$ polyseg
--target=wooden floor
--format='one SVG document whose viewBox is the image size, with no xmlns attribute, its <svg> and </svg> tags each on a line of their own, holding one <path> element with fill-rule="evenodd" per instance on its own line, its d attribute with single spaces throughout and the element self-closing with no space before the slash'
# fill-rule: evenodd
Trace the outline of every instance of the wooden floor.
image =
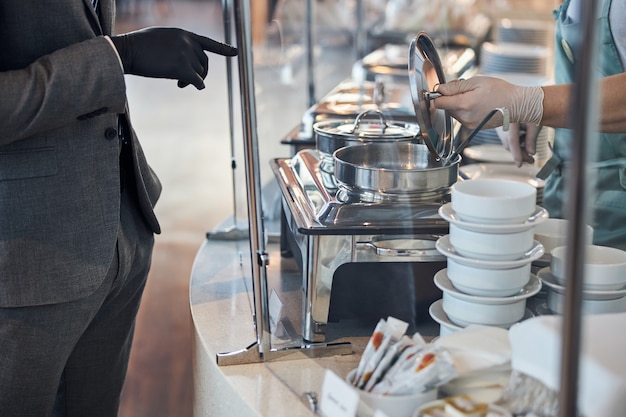
<svg viewBox="0 0 626 417">
<path fill-rule="evenodd" d="M 163 231 L 156 239 L 151 271 L 137 320 L 135 337 L 119 417 L 191 417 L 192 407 L 191 319 L 189 308 L 189 278 L 195 255 L 207 231 L 215 227 L 232 212 L 232 195 L 229 182 L 215 178 L 227 178 L 230 162 L 228 135 L 224 60 L 212 57 L 206 93 L 177 88 L 174 81 L 145 79 L 129 76 L 127 82 L 131 116 L 149 161 L 164 185 L 163 195 L 157 206 L 157 212 Z M 136 2 L 143 6 L 134 17 L 118 16 L 117 33 L 152 25 L 177 26 L 223 40 L 220 1 L 171 1 L 161 4 Z"/>
<path fill-rule="evenodd" d="M 206 89 L 198 91 L 190 87 L 179 90 L 174 80 L 161 80 L 130 76 L 126 77 L 129 105 L 132 119 L 149 162 L 163 183 L 163 194 L 155 209 L 163 231 L 156 239 L 151 271 L 138 316 L 134 343 L 119 417 L 191 417 L 193 388 L 191 354 L 192 326 L 189 305 L 189 280 L 194 258 L 208 231 L 234 225 L 230 219 L 234 212 L 239 218 L 236 226 L 246 228 L 247 199 L 240 111 L 238 105 L 237 65 L 233 64 L 235 90 L 234 109 L 235 140 L 230 141 L 229 108 L 225 58 L 210 54 L 209 75 L 205 81 Z M 262 184 L 275 184 L 268 161 L 272 158 L 290 156 L 293 150 L 279 139 L 298 126 L 307 107 L 306 72 L 300 55 L 289 68 L 266 64 L 254 72 L 257 102 L 260 172 Z M 121 33 L 147 26 L 176 26 L 223 41 L 224 35 L 221 0 L 134 0 L 130 3 L 142 6 L 133 17 L 117 15 L 116 32 Z M 352 60 L 346 50 L 326 49 L 319 63 L 316 83 L 319 96 L 327 92 L 351 72 Z M 264 215 L 268 218 L 276 216 L 267 210 L 276 207 L 274 195 L 263 187 Z M 273 56 L 264 44 L 260 56 Z M 233 154 L 238 162 L 235 170 L 231 164 Z"/>
</svg>

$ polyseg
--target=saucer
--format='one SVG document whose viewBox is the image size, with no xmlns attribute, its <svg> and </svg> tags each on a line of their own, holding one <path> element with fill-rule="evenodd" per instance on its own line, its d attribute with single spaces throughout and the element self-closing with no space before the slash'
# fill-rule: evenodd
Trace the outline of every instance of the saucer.
<svg viewBox="0 0 626 417">
<path fill-rule="evenodd" d="M 447 269 L 445 268 L 436 273 L 434 277 L 434 282 L 437 287 L 443 291 L 449 293 L 455 297 L 464 300 L 472 302 L 477 302 L 483 304 L 507 304 L 526 299 L 535 295 L 541 290 L 542 285 L 540 280 L 535 275 L 531 274 L 529 282 L 516 294 L 506 297 L 489 297 L 466 294 L 456 289 L 447 276 Z"/>
<path fill-rule="evenodd" d="M 483 224 L 464 221 L 459 218 L 454 211 L 451 203 L 446 203 L 439 208 L 438 213 L 443 219 L 464 229 L 476 232 L 499 233 L 512 233 L 525 231 L 543 222 L 550 216 L 546 209 L 536 205 L 535 211 L 529 216 L 527 220 L 522 223 L 510 224 Z"/>
<path fill-rule="evenodd" d="M 478 268 L 493 269 L 506 269 L 519 267 L 539 259 L 544 253 L 543 246 L 538 241 L 534 241 L 533 247 L 526 252 L 522 258 L 515 260 L 508 260 L 504 261 L 500 260 L 486 260 L 470 258 L 462 256 L 456 252 L 450 242 L 449 235 L 444 235 L 437 240 L 436 245 L 437 250 L 445 256 L 450 258 L 462 264 Z"/>
<path fill-rule="evenodd" d="M 583 289 L 582 293 L 584 299 L 595 300 L 606 300 L 618 298 L 626 296 L 626 285 L 620 289 L 616 290 L 589 290 Z M 537 272 L 537 276 L 542 282 L 544 284 L 556 292 L 562 294 L 565 292 L 565 288 L 559 283 L 557 279 L 552 273 L 550 267 L 545 267 Z"/>
<path fill-rule="evenodd" d="M 536 177 L 539 168 L 532 165 L 525 164 L 520 167 L 512 163 L 476 163 L 465 165 L 459 168 L 459 171 L 470 179 L 483 178 L 501 178 L 514 180 L 527 183 L 537 188 L 538 192 L 542 191 L 545 185 L 545 181 Z M 470 150 L 469 146 L 465 151 Z"/>
<path fill-rule="evenodd" d="M 460 330 L 464 328 L 463 326 L 460 326 L 452 322 L 444 311 L 443 308 L 443 299 L 438 299 L 431 304 L 429 308 L 429 313 L 432 319 L 443 327 L 452 332 Z M 502 328 L 509 328 L 518 323 L 536 316 L 534 312 L 527 308 L 526 307 L 523 317 L 517 322 Z M 491 326 L 494 327 L 500 327 L 498 326 Z"/>
<path fill-rule="evenodd" d="M 457 325 L 451 322 L 446 314 L 443 309 L 443 300 L 439 299 L 432 303 L 429 308 L 429 313 L 433 320 L 438 323 L 442 326 L 450 330 L 455 331 L 461 330 L 463 327 Z"/>
</svg>

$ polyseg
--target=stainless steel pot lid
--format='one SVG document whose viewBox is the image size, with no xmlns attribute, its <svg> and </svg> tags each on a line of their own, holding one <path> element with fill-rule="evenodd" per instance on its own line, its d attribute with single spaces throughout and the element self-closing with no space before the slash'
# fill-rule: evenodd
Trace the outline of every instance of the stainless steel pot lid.
<svg viewBox="0 0 626 417">
<path fill-rule="evenodd" d="M 405 123 L 387 123 L 382 112 L 369 110 L 360 114 L 353 120 L 327 120 L 318 122 L 314 124 L 313 128 L 316 133 L 328 135 L 332 137 L 347 139 L 355 139 L 362 138 L 370 140 L 375 139 L 387 140 L 390 139 L 407 139 L 414 138 L 419 132 L 419 126 L 415 124 Z M 363 119 L 368 115 L 373 113 L 378 114 L 379 120 Z"/>
<path fill-rule="evenodd" d="M 446 154 L 446 148 L 451 146 L 452 125 L 451 117 L 446 111 L 437 109 L 432 105 L 430 93 L 434 92 L 437 85 L 446 83 L 444 71 L 437 51 L 430 37 L 424 32 L 420 32 L 411 42 L 409 50 L 409 78 L 411 86 L 411 93 L 417 119 L 420 126 L 422 136 L 426 145 L 434 156 Z"/>
</svg>

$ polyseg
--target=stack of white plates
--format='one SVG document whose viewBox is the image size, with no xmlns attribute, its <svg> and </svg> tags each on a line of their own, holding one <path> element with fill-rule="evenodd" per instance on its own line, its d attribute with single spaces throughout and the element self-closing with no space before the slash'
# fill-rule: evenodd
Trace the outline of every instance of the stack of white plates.
<svg viewBox="0 0 626 417">
<path fill-rule="evenodd" d="M 481 46 L 480 59 L 480 69 L 483 74 L 490 74 L 508 72 L 531 74 L 546 75 L 548 72 L 549 49 L 547 47 L 529 44 L 515 43 L 496 43 L 486 42 Z"/>
<path fill-rule="evenodd" d="M 544 126 L 542 126 L 537 138 L 536 145 L 536 152 L 534 156 L 535 162 L 535 166 L 542 167 L 549 160 L 552 155 L 551 147 L 554 142 L 554 136 L 555 132 L 553 128 Z"/>
<path fill-rule="evenodd" d="M 524 86 L 540 86 L 550 84 L 552 83 L 550 78 L 544 74 L 532 73 L 514 72 L 493 72 L 489 73 L 489 76 L 503 79 L 513 84 Z"/>
<path fill-rule="evenodd" d="M 553 23 L 546 21 L 515 19 L 510 19 L 506 18 L 500 20 L 497 25 L 494 38 L 499 42 L 516 43 L 522 43 L 546 46 L 552 41 Z"/>
</svg>

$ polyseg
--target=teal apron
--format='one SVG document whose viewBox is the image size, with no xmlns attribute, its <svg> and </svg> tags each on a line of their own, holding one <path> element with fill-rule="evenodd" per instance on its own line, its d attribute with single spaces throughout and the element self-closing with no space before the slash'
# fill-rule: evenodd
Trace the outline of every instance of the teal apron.
<svg viewBox="0 0 626 417">
<path fill-rule="evenodd" d="M 594 244 L 611 246 L 626 250 L 626 134 L 597 134 L 589 138 L 597 144 L 592 162 L 589 166 L 592 180 L 591 187 L 591 194 L 592 225 L 594 229 Z M 566 213 L 564 208 L 567 203 L 564 199 L 568 168 L 571 158 L 572 131 L 567 129 L 556 129 L 552 157 L 538 175 L 546 179 L 543 204 L 552 217 L 563 218 Z M 565 0 L 553 14 L 556 20 L 555 49 L 555 83 L 560 84 L 574 83 L 574 67 L 581 45 L 581 24 L 570 22 L 566 13 L 570 0 Z M 599 78 L 624 72 L 610 31 L 609 14 L 611 0 L 604 0 L 597 27 L 602 36 L 598 57 L 601 63 L 597 69 Z"/>
</svg>

